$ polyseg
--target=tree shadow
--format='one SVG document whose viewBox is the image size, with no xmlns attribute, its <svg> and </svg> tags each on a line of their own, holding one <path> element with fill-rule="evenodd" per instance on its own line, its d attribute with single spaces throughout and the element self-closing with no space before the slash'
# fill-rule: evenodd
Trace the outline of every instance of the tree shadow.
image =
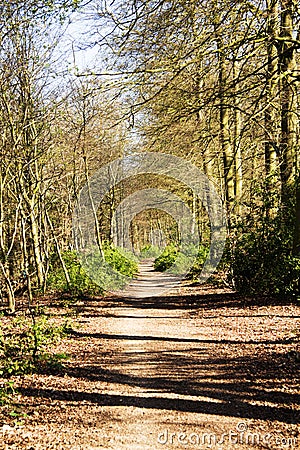
<svg viewBox="0 0 300 450">
<path fill-rule="evenodd" d="M 283 392 L 282 383 L 298 383 L 298 368 L 290 362 L 286 356 L 279 353 L 267 356 L 255 356 L 251 358 L 244 356 L 233 357 L 209 356 L 208 349 L 188 348 L 182 349 L 145 352 L 141 353 L 123 352 L 102 352 L 100 360 L 98 355 L 96 365 L 94 360 L 95 354 L 87 352 L 83 356 L 83 360 L 80 366 L 67 368 L 66 373 L 73 378 L 85 379 L 94 382 L 101 382 L 140 388 L 141 392 L 135 395 L 114 395 L 95 392 L 90 393 L 71 390 L 61 390 L 26 388 L 18 389 L 22 394 L 28 396 L 49 398 L 77 402 L 86 401 L 104 406 L 134 406 L 142 408 L 187 412 L 284 422 L 290 424 L 299 423 L 300 411 L 293 408 L 300 403 L 300 398 L 298 394 Z M 146 367 L 146 374 L 134 375 L 136 367 Z M 195 398 L 184 399 L 178 396 L 187 396 Z"/>
<path fill-rule="evenodd" d="M 164 342 L 187 343 L 217 344 L 233 344 L 239 345 L 243 344 L 262 345 L 269 345 L 274 344 L 289 345 L 292 341 L 288 338 L 284 339 L 264 340 L 252 340 L 250 339 L 246 341 L 244 340 L 222 339 L 217 340 L 215 339 L 204 339 L 177 337 L 154 336 L 152 335 L 127 335 L 119 334 L 97 333 L 93 333 L 79 332 L 75 330 L 71 330 L 69 334 L 75 337 L 81 338 L 98 339 L 127 340 L 125 341 L 160 341 Z"/>
<path fill-rule="evenodd" d="M 185 310 L 199 310 L 204 309 L 208 310 L 222 308 L 227 308 L 242 309 L 246 307 L 277 306 L 283 306 L 297 304 L 295 299 L 280 297 L 259 296 L 247 297 L 235 292 L 228 292 L 224 293 L 198 294 L 188 293 L 181 295 L 172 295 L 166 296 L 137 298 L 123 297 L 118 297 L 94 298 L 92 302 L 86 301 L 85 306 L 97 311 L 97 303 L 111 309 L 115 308 L 130 307 L 143 310 L 152 309 L 157 309 L 172 310 L 176 309 Z"/>
<path fill-rule="evenodd" d="M 19 391 L 26 396 L 67 400 L 78 403 L 84 400 L 102 406 L 135 406 L 141 408 L 198 413 L 275 421 L 293 424 L 299 423 L 300 414 L 296 407 L 300 402 L 300 396 L 294 392 L 295 386 L 299 386 L 299 364 L 289 354 L 264 348 L 268 345 L 285 345 L 286 350 L 291 342 L 287 339 L 244 340 L 226 339 L 221 340 L 173 337 L 99 333 L 86 333 L 73 331 L 71 338 L 83 342 L 96 341 L 93 351 L 85 350 L 81 353 L 75 350 L 74 363 L 70 362 L 61 375 L 67 374 L 76 379 L 114 384 L 117 390 L 120 384 L 128 388 L 128 393 L 124 395 L 41 388 L 20 388 Z M 103 306 L 107 312 L 106 317 L 116 317 L 120 319 L 129 317 L 138 319 L 135 315 L 126 314 L 126 308 L 135 308 L 144 320 L 151 317 L 150 308 L 165 318 L 172 318 L 171 310 L 188 310 L 189 314 L 196 314 L 202 310 L 207 311 L 224 307 L 229 309 L 224 317 L 231 317 L 246 307 L 273 305 L 278 306 L 292 304 L 291 300 L 277 298 L 271 299 L 264 297 L 246 298 L 234 292 L 216 294 L 212 293 L 203 295 L 189 293 L 178 296 L 150 297 L 141 299 L 108 297 L 86 300 L 81 317 L 103 317 Z M 246 355 L 242 355 L 238 345 L 244 346 L 251 345 Z M 114 308 L 125 308 L 120 317 Z M 132 389 L 139 389 L 135 395 L 131 395 Z"/>
<path fill-rule="evenodd" d="M 70 390 L 37 389 L 29 388 L 22 388 L 18 390 L 25 396 L 49 398 L 53 400 L 63 400 L 80 402 L 85 401 L 102 406 L 119 406 L 128 407 L 132 406 L 140 408 L 153 409 L 170 410 L 174 411 L 207 414 L 222 416 L 232 416 L 234 417 L 278 421 L 290 424 L 297 424 L 299 419 L 299 415 L 294 414 L 290 409 L 278 407 L 274 411 L 274 408 L 267 406 L 251 405 L 241 402 L 232 402 L 216 403 L 197 400 L 173 399 L 168 398 L 156 397 L 125 395 L 103 394 L 95 392 L 90 393 L 86 392 Z"/>
</svg>

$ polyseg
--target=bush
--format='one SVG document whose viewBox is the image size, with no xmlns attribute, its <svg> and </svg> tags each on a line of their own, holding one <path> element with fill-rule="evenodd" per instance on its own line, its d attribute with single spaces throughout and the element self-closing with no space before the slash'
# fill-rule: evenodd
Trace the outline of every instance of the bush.
<svg viewBox="0 0 300 450">
<path fill-rule="evenodd" d="M 279 206 L 279 200 L 275 195 L 270 197 L 267 186 L 256 187 L 256 195 L 260 201 L 256 209 L 244 219 L 243 223 L 238 223 L 232 233 L 230 247 L 227 254 L 230 276 L 235 288 L 241 292 L 253 294 L 253 293 L 291 295 L 298 296 L 300 289 L 300 258 L 292 256 L 293 230 L 294 226 L 293 205 L 284 209 Z M 273 213 L 269 212 L 273 207 Z"/>
<path fill-rule="evenodd" d="M 192 244 L 182 246 L 181 251 L 179 251 L 175 245 L 172 244 L 167 246 L 163 252 L 154 262 L 154 269 L 160 272 L 165 272 L 166 270 L 171 273 L 179 275 L 183 275 L 187 273 L 187 277 L 194 279 L 200 274 L 204 263 L 210 249 L 202 244 L 198 247 Z"/>
<path fill-rule="evenodd" d="M 52 255 L 48 281 L 48 285 L 49 289 L 65 293 L 69 293 L 73 296 L 99 295 L 103 294 L 104 290 L 122 288 L 128 280 L 127 277 L 132 278 L 138 271 L 138 260 L 132 253 L 124 249 L 114 246 L 107 242 L 103 242 L 103 250 L 106 263 L 114 270 L 108 270 L 98 249 L 97 248 L 92 252 L 84 257 L 88 269 L 86 271 L 80 263 L 75 251 L 65 251 L 62 255 L 65 264 L 71 281 L 69 285 L 66 281 L 65 275 L 57 255 Z M 89 277 L 90 273 L 94 280 Z"/>
<path fill-rule="evenodd" d="M 50 260 L 50 268 L 47 280 L 48 287 L 50 290 L 62 292 L 67 292 L 75 296 L 103 294 L 103 289 L 89 278 L 84 269 L 78 260 L 76 252 L 70 250 L 63 252 L 62 256 L 71 281 L 69 285 L 66 280 L 65 275 L 57 255 L 53 254 Z"/>
<path fill-rule="evenodd" d="M 11 381 L 0 382 L 0 406 L 3 406 L 9 404 L 14 397 L 16 393 L 16 391 L 14 387 L 14 383 L 15 382 Z"/>
<path fill-rule="evenodd" d="M 154 264 L 154 270 L 157 271 L 163 272 L 170 268 L 174 263 L 178 254 L 178 247 L 173 244 L 169 244 L 169 245 L 165 247 L 164 251 L 162 253 L 159 257 L 155 259 Z"/>
<path fill-rule="evenodd" d="M 131 278 L 138 272 L 138 259 L 129 251 L 119 247 L 114 247 L 111 243 L 105 242 L 103 246 L 103 249 L 106 262 L 115 270 L 121 274 Z"/>
<path fill-rule="evenodd" d="M 196 258 L 188 274 L 187 273 L 187 278 L 192 279 L 197 279 L 201 273 L 204 264 L 209 253 L 209 246 L 202 245 L 200 244 L 198 249 Z"/>
<path fill-rule="evenodd" d="M 180 252 L 175 245 L 171 244 L 165 248 L 164 252 L 155 260 L 154 265 L 155 270 L 163 272 L 167 270 L 171 273 L 176 274 L 183 274 L 188 273 L 188 278 L 196 278 L 201 272 L 204 263 L 208 254 L 209 248 L 203 245 L 201 245 L 198 247 L 192 244 L 182 247 Z"/>
<path fill-rule="evenodd" d="M 6 377 L 37 372 L 41 372 L 61 368 L 61 360 L 68 357 L 64 354 L 54 354 L 48 351 L 50 346 L 58 341 L 61 337 L 65 336 L 69 328 L 69 324 L 67 322 L 59 326 L 52 324 L 48 321 L 48 317 L 42 316 L 37 318 L 33 316 L 29 318 L 23 315 L 12 319 L 1 325 L 0 334 L 0 375 Z"/>
<path fill-rule="evenodd" d="M 232 253 L 231 272 L 234 285 L 237 290 L 246 293 L 297 295 L 299 294 L 300 280 L 300 259 L 292 256 L 289 250 L 282 240 L 280 234 L 275 232 L 273 236 L 262 236 L 260 230 L 256 230 L 240 237 L 234 247 Z"/>
<path fill-rule="evenodd" d="M 161 253 L 161 249 L 159 247 L 155 246 L 149 244 L 149 245 L 146 246 L 142 248 L 139 255 L 140 259 L 153 258 L 158 258 Z"/>
</svg>

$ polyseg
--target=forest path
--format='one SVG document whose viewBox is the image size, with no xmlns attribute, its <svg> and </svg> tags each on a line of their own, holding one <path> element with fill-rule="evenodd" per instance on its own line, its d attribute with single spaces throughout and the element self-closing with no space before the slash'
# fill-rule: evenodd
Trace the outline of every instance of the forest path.
<svg viewBox="0 0 300 450">
<path fill-rule="evenodd" d="M 9 418 L 11 428 L 7 428 L 8 419 L 4 419 L 3 438 L 0 442 L 0 449 L 44 450 L 49 449 L 78 450 L 114 449 L 139 450 L 211 448 L 231 450 L 262 449 L 299 448 L 299 366 L 294 357 L 297 344 L 294 332 L 300 325 L 299 308 L 291 303 L 277 300 L 266 306 L 266 299 L 244 299 L 232 291 L 204 286 L 179 289 L 165 296 L 141 298 L 96 298 L 76 306 L 78 329 L 59 345 L 58 351 L 69 353 L 71 358 L 63 372 L 53 375 L 35 375 L 14 378 L 20 394 L 18 408 L 29 415 L 24 420 Z M 66 311 L 57 308 L 57 319 L 65 317 Z"/>
<path fill-rule="evenodd" d="M 154 258 L 149 258 L 144 260 L 139 263 L 139 272 L 136 278 L 122 291 L 118 294 L 123 297 L 136 298 L 143 298 L 160 295 L 165 293 L 169 290 L 179 287 L 180 283 L 180 277 L 166 273 L 158 272 L 155 271 L 153 266 Z"/>
</svg>

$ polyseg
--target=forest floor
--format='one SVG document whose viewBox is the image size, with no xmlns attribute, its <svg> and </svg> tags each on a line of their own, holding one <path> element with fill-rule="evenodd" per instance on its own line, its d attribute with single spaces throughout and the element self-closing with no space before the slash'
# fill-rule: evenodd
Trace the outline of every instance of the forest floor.
<svg viewBox="0 0 300 450">
<path fill-rule="evenodd" d="M 57 351 L 68 353 L 71 357 L 64 365 L 64 370 L 57 374 L 37 374 L 12 378 L 19 393 L 15 405 L 3 407 L 0 419 L 0 449 L 52 449 L 73 450 L 112 449 L 141 450 L 210 448 L 220 450 L 300 448 L 299 421 L 300 416 L 299 393 L 299 360 L 297 331 L 300 324 L 299 307 L 294 303 L 278 299 L 256 298 L 245 298 L 228 289 L 215 288 L 211 286 L 189 286 L 175 289 L 163 296 L 136 296 L 96 298 L 67 307 L 53 305 L 47 309 L 59 319 L 67 314 L 72 316 L 74 332 L 58 344 Z M 12 407 L 20 416 L 15 418 L 7 413 Z"/>
</svg>

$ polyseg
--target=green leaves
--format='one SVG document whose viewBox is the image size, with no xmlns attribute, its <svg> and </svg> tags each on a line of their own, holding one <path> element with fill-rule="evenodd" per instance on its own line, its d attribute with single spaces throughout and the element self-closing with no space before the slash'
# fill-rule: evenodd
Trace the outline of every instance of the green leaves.
<svg viewBox="0 0 300 450">
<path fill-rule="evenodd" d="M 132 278 L 138 271 L 138 265 L 137 260 L 132 253 L 122 248 L 116 247 L 106 241 L 103 248 L 106 262 L 114 269 L 123 275 L 127 276 Z"/>
<path fill-rule="evenodd" d="M 61 367 L 61 360 L 66 359 L 68 355 L 62 354 L 52 354 L 49 350 L 50 346 L 56 343 L 61 337 L 65 336 L 68 325 L 64 324 L 60 325 L 56 325 L 50 322 L 48 316 L 43 315 L 36 318 L 34 315 L 30 318 L 25 316 L 20 316 L 12 319 L 1 326 L 0 359 L 0 372 L 1 376 L 7 377 L 37 372 L 42 372 Z"/>
<path fill-rule="evenodd" d="M 174 263 L 176 259 L 178 254 L 178 250 L 176 246 L 173 244 L 169 244 L 165 249 L 161 255 L 155 260 L 154 265 L 154 269 L 157 271 L 163 272 L 170 268 Z"/>
<path fill-rule="evenodd" d="M 293 208 L 280 207 L 275 215 L 270 216 L 269 210 L 274 211 L 274 203 L 270 197 L 266 196 L 266 201 L 262 190 L 258 195 L 260 202 L 257 206 L 257 210 L 236 227 L 234 231 L 235 238 L 232 237 L 231 248 L 228 257 L 235 287 L 240 291 L 246 293 L 280 294 L 298 296 L 300 291 L 300 258 L 292 257 L 293 213 Z"/>
</svg>

